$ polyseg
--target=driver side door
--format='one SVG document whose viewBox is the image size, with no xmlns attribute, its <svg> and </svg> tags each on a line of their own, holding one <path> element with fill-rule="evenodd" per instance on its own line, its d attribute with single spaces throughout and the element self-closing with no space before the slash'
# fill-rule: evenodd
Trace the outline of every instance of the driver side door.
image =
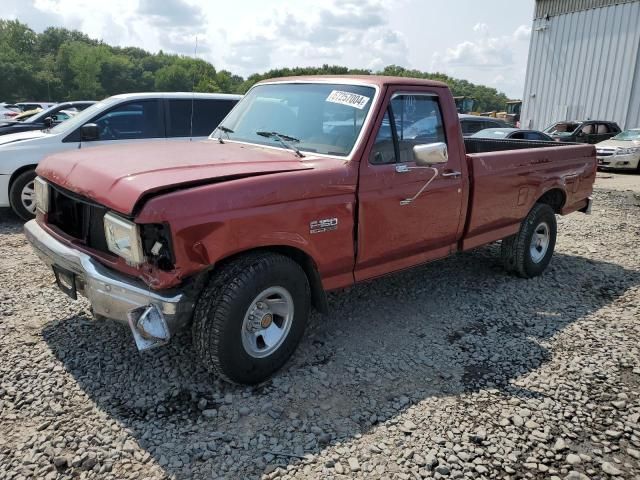
<svg viewBox="0 0 640 480">
<path fill-rule="evenodd" d="M 361 160 L 358 207 L 358 228 L 355 279 L 361 281 L 446 256 L 454 250 L 462 228 L 461 215 L 465 192 L 466 165 L 460 164 L 465 155 L 460 150 L 460 136 L 457 115 L 453 112 L 446 112 L 450 117 L 444 118 L 438 93 L 403 88 L 387 94 L 385 113 L 373 134 L 377 136 Z M 417 168 L 412 147 L 418 145 L 442 142 L 448 145 L 449 155 L 447 163 L 436 165 L 432 168 Z M 424 192 L 408 205 L 402 205 L 401 201 L 413 197 L 434 175 L 436 170 L 437 175 Z"/>
</svg>

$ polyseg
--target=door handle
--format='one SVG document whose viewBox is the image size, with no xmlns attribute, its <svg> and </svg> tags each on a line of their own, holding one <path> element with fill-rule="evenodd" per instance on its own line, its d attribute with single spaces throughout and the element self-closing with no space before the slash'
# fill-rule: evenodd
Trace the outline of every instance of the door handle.
<svg viewBox="0 0 640 480">
<path fill-rule="evenodd" d="M 461 177 L 461 172 L 455 171 L 451 171 L 449 172 L 445 172 L 441 174 L 442 177 L 447 178 L 456 178 Z"/>
</svg>

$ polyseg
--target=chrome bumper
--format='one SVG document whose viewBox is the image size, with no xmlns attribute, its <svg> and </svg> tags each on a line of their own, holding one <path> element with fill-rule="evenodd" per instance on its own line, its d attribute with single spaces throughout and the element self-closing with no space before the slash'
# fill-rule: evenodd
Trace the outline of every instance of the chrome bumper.
<svg viewBox="0 0 640 480">
<path fill-rule="evenodd" d="M 57 240 L 43 229 L 34 219 L 25 224 L 24 231 L 25 235 L 37 254 L 46 264 L 64 269 L 75 274 L 77 292 L 88 298 L 95 313 L 105 317 L 128 323 L 128 313 L 136 308 L 153 304 L 162 314 L 172 335 L 190 324 L 194 303 L 182 293 L 163 293 L 152 291 L 142 282 L 109 269 L 86 254 L 70 247 Z"/>
</svg>

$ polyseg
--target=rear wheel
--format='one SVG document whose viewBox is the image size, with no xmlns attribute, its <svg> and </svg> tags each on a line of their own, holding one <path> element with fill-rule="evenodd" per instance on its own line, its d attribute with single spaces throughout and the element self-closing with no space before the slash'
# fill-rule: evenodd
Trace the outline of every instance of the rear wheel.
<svg viewBox="0 0 640 480">
<path fill-rule="evenodd" d="M 530 278 L 540 275 L 546 268 L 550 262 L 554 251 L 557 233 L 557 225 L 554 210 L 547 204 L 536 204 L 522 223 L 519 231 L 516 235 L 502 240 L 501 253 L 502 261 L 507 270 L 515 273 L 524 278 Z"/>
<path fill-rule="evenodd" d="M 206 367 L 215 374 L 230 382 L 244 384 L 256 384 L 265 380 L 282 367 L 295 350 L 304 332 L 310 308 L 310 288 L 306 275 L 300 266 L 290 258 L 279 254 L 264 252 L 250 254 L 222 267 L 206 287 L 196 305 L 192 334 L 194 346 L 199 357 Z"/>
<path fill-rule="evenodd" d="M 34 182 L 36 175 L 35 170 L 28 170 L 18 175 L 11 184 L 9 192 L 9 198 L 11 206 L 14 212 L 25 221 L 35 217 L 36 209 L 35 187 Z"/>
</svg>

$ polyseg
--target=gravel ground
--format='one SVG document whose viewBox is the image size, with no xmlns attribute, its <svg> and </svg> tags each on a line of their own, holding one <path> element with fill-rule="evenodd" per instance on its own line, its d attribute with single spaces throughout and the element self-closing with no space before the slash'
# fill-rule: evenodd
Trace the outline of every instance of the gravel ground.
<svg viewBox="0 0 640 480">
<path fill-rule="evenodd" d="M 190 351 L 188 336 L 150 353 L 139 355 L 126 328 L 110 321 L 93 322 L 85 303 L 70 301 L 54 287 L 52 274 L 37 260 L 21 233 L 21 225 L 7 212 L 0 213 L 0 479 L 124 478 L 399 478 L 462 478 L 627 479 L 640 478 L 640 199 L 632 193 L 599 190 L 592 217 L 577 214 L 560 219 L 557 252 L 545 275 L 528 281 L 503 274 L 495 245 L 330 296 L 331 316 L 314 316 L 301 347 L 287 367 L 268 384 L 253 389 L 222 384 L 199 367 Z"/>
</svg>

